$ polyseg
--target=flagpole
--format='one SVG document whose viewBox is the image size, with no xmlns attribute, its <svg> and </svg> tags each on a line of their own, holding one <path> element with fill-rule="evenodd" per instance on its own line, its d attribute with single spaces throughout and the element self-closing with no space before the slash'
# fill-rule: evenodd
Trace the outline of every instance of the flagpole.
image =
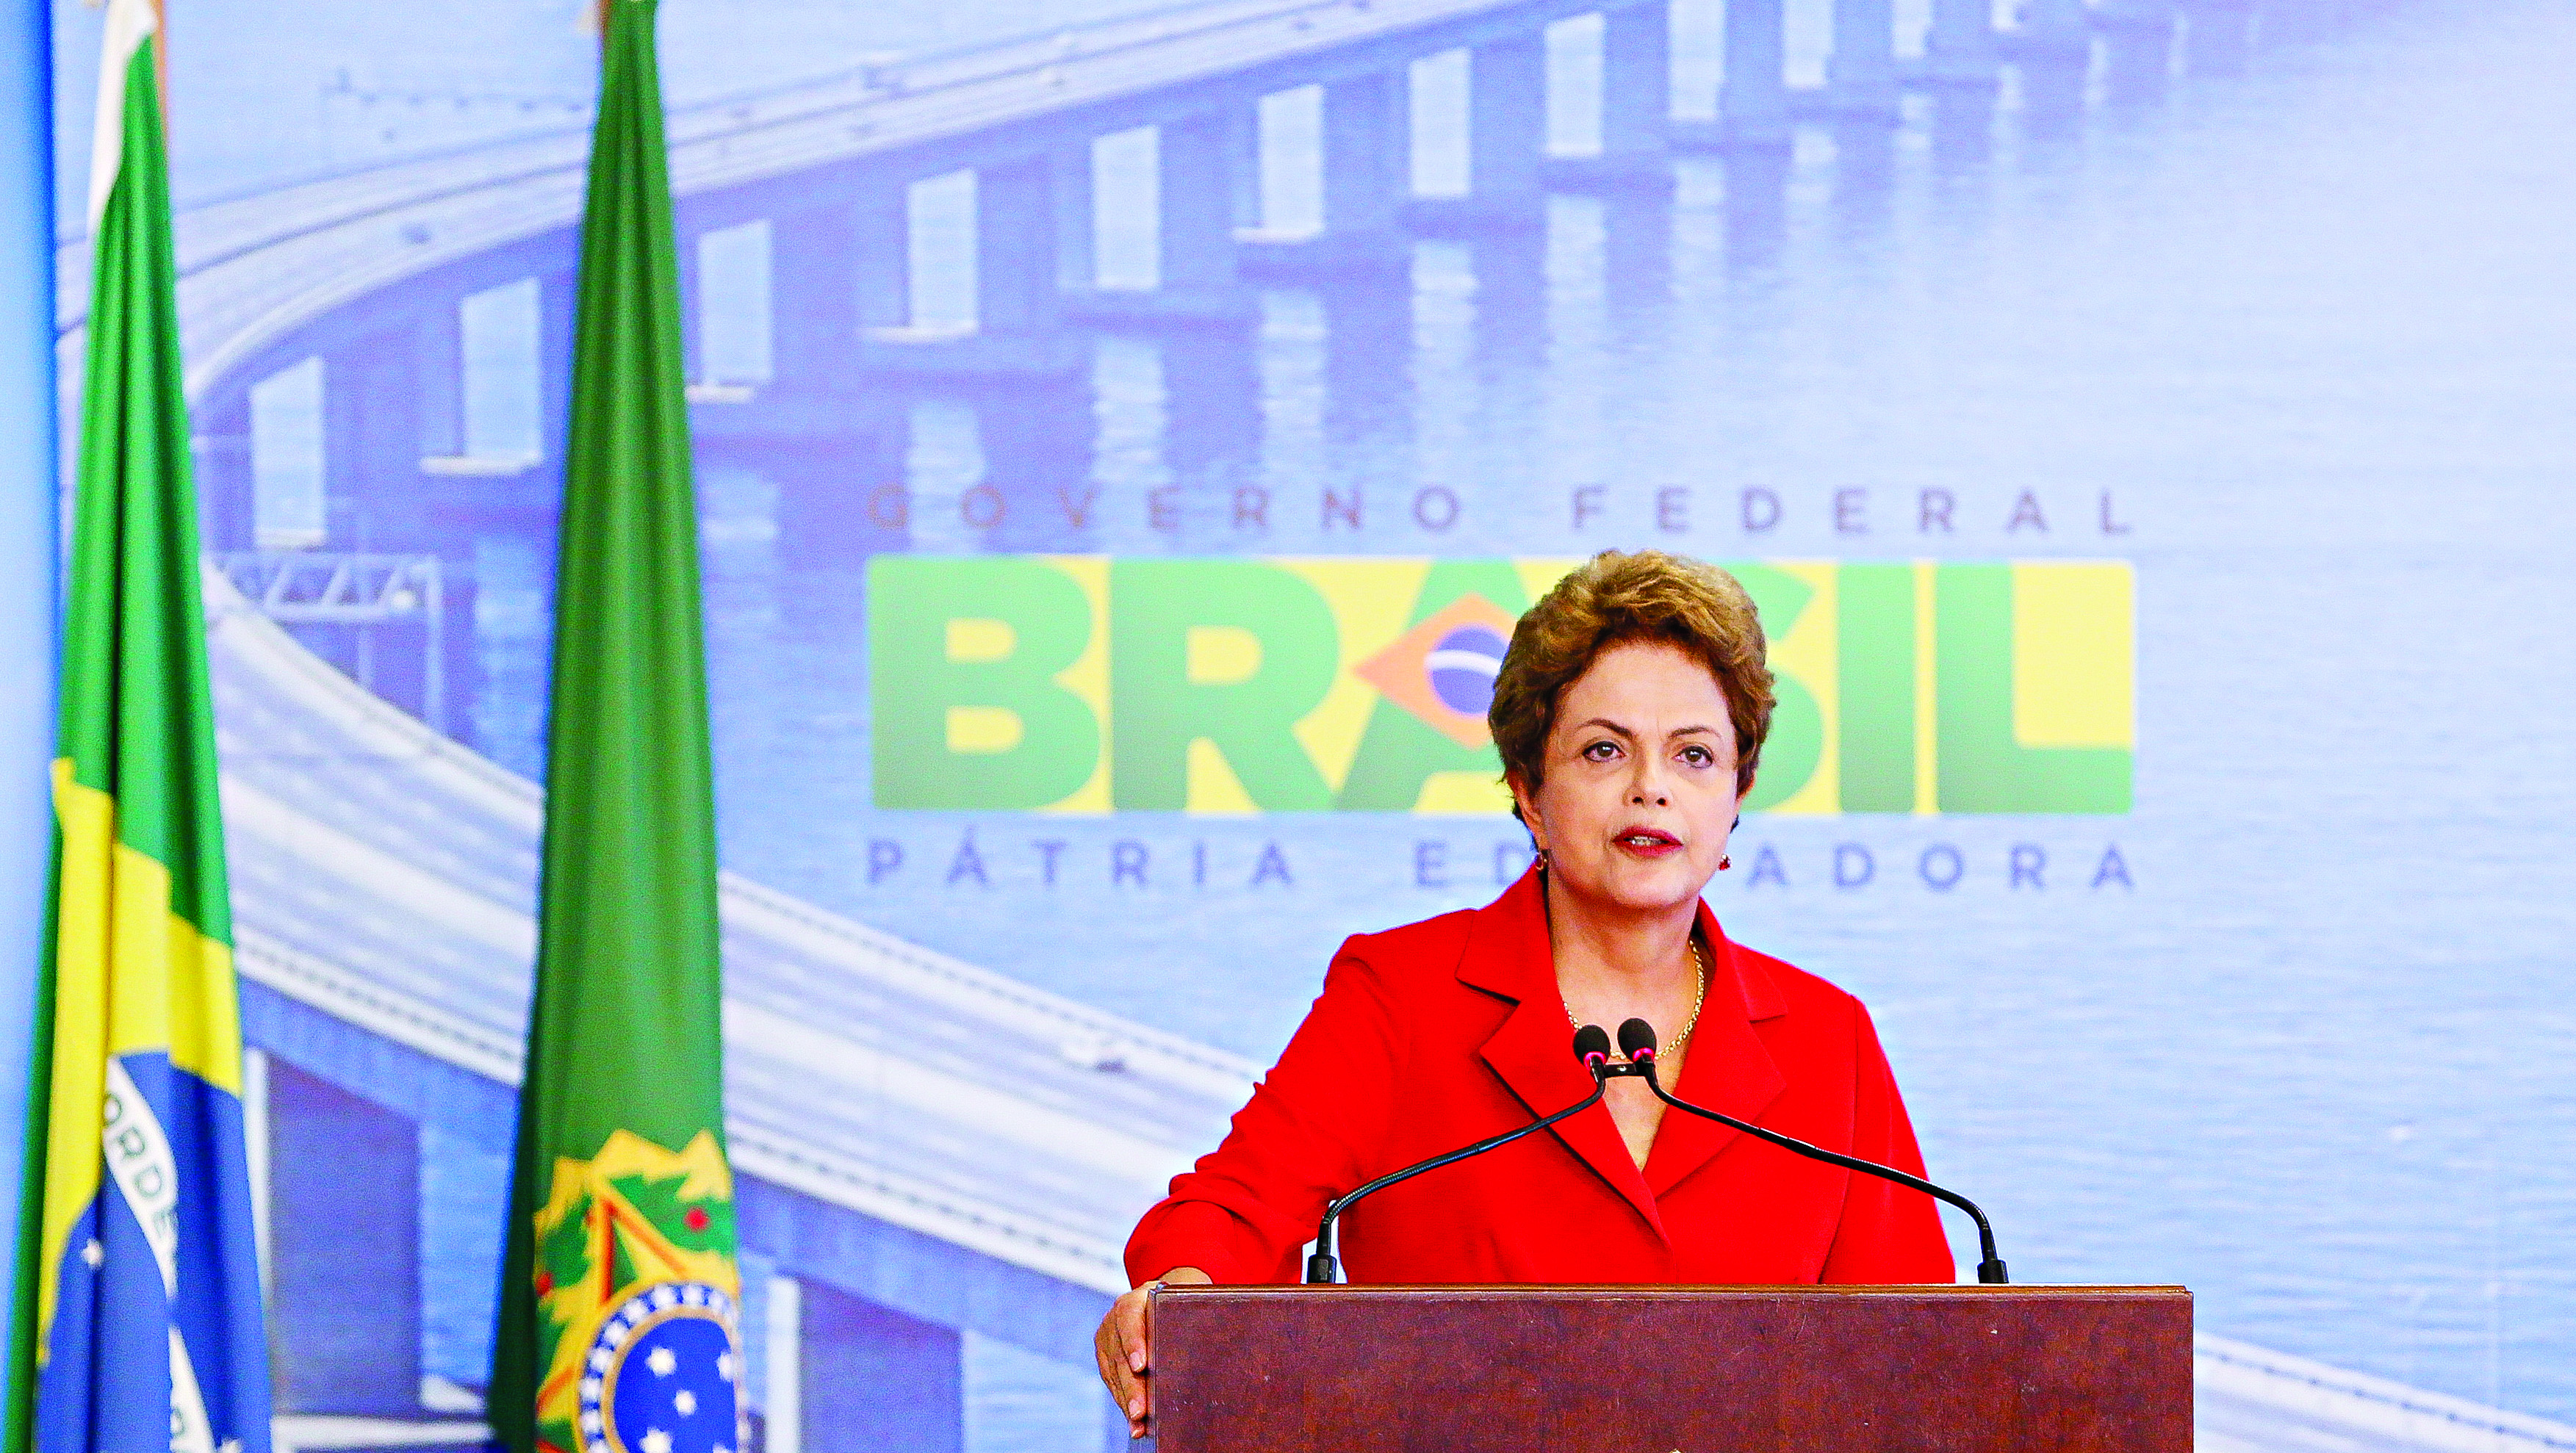
<svg viewBox="0 0 2576 1453">
<path fill-rule="evenodd" d="M 0 713 L 0 1063 L 13 1067 L 0 1081 L 0 1185 L 20 1186 L 30 1081 L 14 1067 L 29 1065 L 36 975 L 43 949 L 51 815 L 49 788 L 58 643 L 58 477 L 54 356 L 53 199 L 50 12 L 45 0 L 15 0 L 0 21 L 0 116 L 17 118 L 0 129 L 0 320 L 0 481 L 0 611 L 0 675 L 8 705 Z M 15 1257 L 0 1266 L 0 1305 L 15 1306 L 18 1270 Z M 3 1200 L 7 1245 L 18 1245 L 19 1196 Z M 13 1384 L 6 1392 L 13 1406 L 22 1391 Z"/>
</svg>

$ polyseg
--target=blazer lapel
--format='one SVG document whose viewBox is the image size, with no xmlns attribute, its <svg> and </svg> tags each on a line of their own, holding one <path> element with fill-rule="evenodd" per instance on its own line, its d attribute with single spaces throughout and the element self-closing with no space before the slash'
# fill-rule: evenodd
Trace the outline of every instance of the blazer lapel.
<svg viewBox="0 0 2576 1453">
<path fill-rule="evenodd" d="M 1708 993 L 1684 1060 L 1681 1083 L 1666 1086 L 1677 1098 L 1753 1122 L 1787 1089 L 1787 1081 L 1751 1024 L 1786 1013 L 1785 1002 L 1765 970 L 1726 940 L 1705 903 L 1699 908 L 1699 922 L 1714 957 Z M 1652 1196 L 1662 1196 L 1741 1137 L 1740 1131 L 1669 1108 L 1659 1124 L 1643 1178 Z"/>
<path fill-rule="evenodd" d="M 1555 1113 L 1590 1093 L 1590 1077 L 1572 1054 L 1572 1029 L 1554 973 L 1535 869 L 1475 917 L 1457 970 L 1459 979 L 1471 987 L 1516 1003 L 1514 1011 L 1481 1047 L 1480 1057 L 1534 1116 Z M 1552 1128 L 1551 1132 L 1630 1202 L 1661 1239 L 1666 1235 L 1654 1198 L 1627 1151 L 1606 1106 L 1598 1106 Z"/>
</svg>

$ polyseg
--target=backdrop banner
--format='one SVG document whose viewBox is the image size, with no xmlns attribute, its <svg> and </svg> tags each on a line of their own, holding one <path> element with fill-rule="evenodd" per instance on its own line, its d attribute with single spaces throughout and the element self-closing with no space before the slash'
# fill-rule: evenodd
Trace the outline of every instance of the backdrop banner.
<svg viewBox="0 0 2576 1453">
<path fill-rule="evenodd" d="M 765 1449 L 1123 1447 L 1087 1349 L 1136 1217 L 1223 1127 L 1300 1018 L 1342 938 L 1489 901 L 1527 864 L 1482 716 L 1514 618 L 1597 549 L 1663 547 L 1726 564 L 1760 603 L 1782 687 L 1774 737 L 1713 906 L 1729 934 L 1856 992 L 1874 1013 L 1936 1177 L 1981 1201 L 2024 1279 L 2188 1283 L 2200 1296 L 2204 1438 L 2268 1446 L 2292 1423 L 2371 1446 L 2417 1446 L 2433 1421 L 2514 1447 L 2576 1436 L 2576 1176 L 2535 1151 L 2568 1138 L 2576 743 L 2564 367 L 2576 330 L 2561 254 L 2576 180 L 2576 14 L 2552 0 L 2308 0 L 1998 8 L 1787 0 L 661 2 L 660 19 L 721 865 L 727 1138 L 748 1436 Z M 553 571 L 575 341 L 574 270 L 601 41 L 576 0 L 473 8 L 175 0 L 167 28 L 172 181 L 252 1127 L 282 1440 L 466 1438 L 481 1418 L 533 961 Z M 95 71 L 99 13 L 59 0 L 56 69 Z M 58 183 L 61 275 L 88 277 L 87 197 Z M 57 175 L 86 178 L 90 115 L 62 99 Z M 86 305 L 66 290 L 57 323 L 76 374 Z"/>
</svg>

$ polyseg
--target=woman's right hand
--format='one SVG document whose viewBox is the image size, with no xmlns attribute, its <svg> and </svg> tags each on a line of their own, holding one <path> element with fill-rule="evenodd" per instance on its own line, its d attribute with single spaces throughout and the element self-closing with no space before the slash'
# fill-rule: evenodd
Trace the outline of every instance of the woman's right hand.
<svg viewBox="0 0 2576 1453">
<path fill-rule="evenodd" d="M 1151 1426 L 1151 1293 L 1162 1284 L 1211 1285 L 1212 1278 L 1196 1267 L 1178 1267 L 1118 1297 L 1095 1334 L 1095 1351 L 1102 1380 L 1128 1420 L 1131 1438 L 1147 1437 Z"/>
</svg>

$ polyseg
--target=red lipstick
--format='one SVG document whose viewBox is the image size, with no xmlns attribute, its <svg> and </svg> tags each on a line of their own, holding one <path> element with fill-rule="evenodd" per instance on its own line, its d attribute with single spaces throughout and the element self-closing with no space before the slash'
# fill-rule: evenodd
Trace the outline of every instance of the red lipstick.
<svg viewBox="0 0 2576 1453">
<path fill-rule="evenodd" d="M 1624 852 L 1644 859 L 1658 859 L 1679 852 L 1683 845 L 1679 838 L 1661 829 L 1643 825 L 1631 825 L 1621 830 L 1613 839 L 1614 845 Z"/>
</svg>

